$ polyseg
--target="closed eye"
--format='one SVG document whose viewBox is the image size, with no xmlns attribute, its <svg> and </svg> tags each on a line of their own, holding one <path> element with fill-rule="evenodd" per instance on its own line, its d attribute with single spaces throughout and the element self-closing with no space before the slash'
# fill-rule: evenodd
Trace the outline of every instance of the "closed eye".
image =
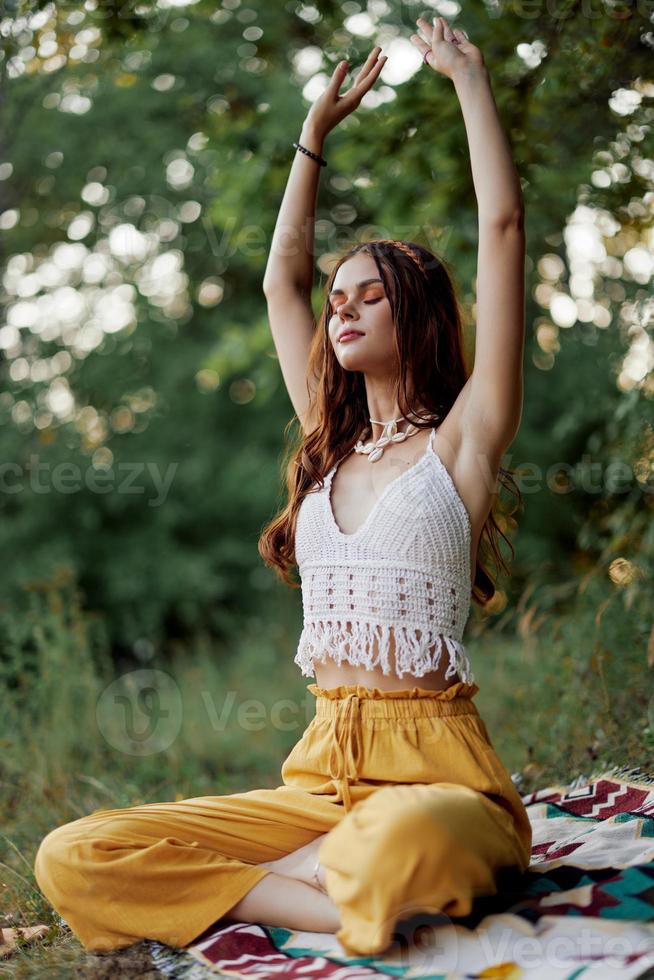
<svg viewBox="0 0 654 980">
<path fill-rule="evenodd" d="M 364 301 L 363 300 L 364 304 L 368 305 L 376 303 L 380 301 L 386 297 L 379 297 L 377 298 L 372 300 Z M 335 312 L 336 312 L 341 304 L 337 304 L 339 305 L 333 306 L 334 313 Z"/>
</svg>

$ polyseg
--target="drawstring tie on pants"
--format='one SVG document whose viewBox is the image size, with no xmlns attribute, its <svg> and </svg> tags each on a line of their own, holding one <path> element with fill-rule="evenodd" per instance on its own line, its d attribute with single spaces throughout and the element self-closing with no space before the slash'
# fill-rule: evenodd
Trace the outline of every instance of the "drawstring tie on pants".
<svg viewBox="0 0 654 980">
<path fill-rule="evenodd" d="M 360 697 L 355 693 L 350 693 L 339 703 L 334 723 L 335 730 L 328 762 L 330 777 L 339 784 L 345 810 L 349 811 L 352 805 L 349 784 L 358 778 L 358 764 L 361 748 L 361 741 L 359 728 L 360 722 Z"/>
</svg>

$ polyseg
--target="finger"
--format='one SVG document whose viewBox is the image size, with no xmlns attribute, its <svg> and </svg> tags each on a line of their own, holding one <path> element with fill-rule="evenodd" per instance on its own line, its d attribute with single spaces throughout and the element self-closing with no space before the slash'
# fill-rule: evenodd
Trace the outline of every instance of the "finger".
<svg viewBox="0 0 654 980">
<path fill-rule="evenodd" d="M 430 48 L 432 43 L 434 27 L 422 18 L 417 18 L 416 23 L 420 32 L 420 36 L 428 45 Z"/>
<path fill-rule="evenodd" d="M 355 83 L 352 87 L 342 98 L 346 99 L 351 96 L 352 100 L 358 104 L 360 100 L 374 84 L 384 66 L 387 60 L 387 56 L 382 56 L 377 62 L 362 79 Z"/>
<path fill-rule="evenodd" d="M 443 19 L 439 17 L 435 17 L 433 24 L 433 41 L 441 41 L 445 38 L 443 36 L 444 30 L 442 20 Z"/>
<path fill-rule="evenodd" d="M 381 51 L 381 46 L 375 46 L 362 66 L 354 81 L 354 85 L 357 85 L 361 80 L 365 78 L 374 66 Z"/>
<path fill-rule="evenodd" d="M 431 66 L 433 55 L 434 53 L 431 44 L 427 44 L 416 34 L 411 34 L 411 40 L 415 45 L 420 53 L 420 57 L 422 58 L 423 64 Z"/>
<path fill-rule="evenodd" d="M 372 82 L 379 74 L 388 59 L 386 55 L 381 55 L 371 69 L 366 77 L 362 81 L 363 83 L 367 83 L 369 79 Z"/>
<path fill-rule="evenodd" d="M 374 83 L 388 60 L 387 56 L 383 55 L 373 67 L 366 78 L 359 83 L 359 87 L 363 87 L 366 92 Z"/>
<path fill-rule="evenodd" d="M 475 47 L 469 39 L 467 32 L 463 29 L 455 29 L 455 34 L 459 42 L 458 47 L 465 51 L 467 49 L 471 49 Z"/>
<path fill-rule="evenodd" d="M 417 47 L 420 52 L 422 58 L 429 64 L 430 62 L 430 55 L 432 51 L 431 46 L 427 44 L 417 35 L 412 35 L 410 39 L 413 44 Z M 426 58 L 425 57 L 426 52 L 429 52 Z"/>
<path fill-rule="evenodd" d="M 345 61 L 340 61 L 333 71 L 330 81 L 327 87 L 333 94 L 336 94 L 342 85 L 348 70 L 348 63 Z"/>
<path fill-rule="evenodd" d="M 446 19 L 442 17 L 439 19 L 443 22 L 444 34 L 444 39 L 451 42 L 454 37 L 454 34 Z"/>
</svg>

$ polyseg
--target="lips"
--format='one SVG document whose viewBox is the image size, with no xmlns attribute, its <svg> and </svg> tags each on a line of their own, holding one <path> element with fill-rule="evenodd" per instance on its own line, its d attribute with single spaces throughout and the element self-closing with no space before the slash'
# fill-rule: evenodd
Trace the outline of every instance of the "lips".
<svg viewBox="0 0 654 980">
<path fill-rule="evenodd" d="M 340 342 L 359 336 L 363 336 L 362 332 L 354 330 L 345 330 L 340 334 L 338 338 Z"/>
</svg>

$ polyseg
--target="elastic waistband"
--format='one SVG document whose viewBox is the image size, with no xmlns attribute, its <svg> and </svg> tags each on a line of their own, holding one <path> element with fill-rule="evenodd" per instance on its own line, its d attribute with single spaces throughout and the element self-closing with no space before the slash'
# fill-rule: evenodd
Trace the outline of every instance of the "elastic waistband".
<svg viewBox="0 0 654 980">
<path fill-rule="evenodd" d="M 473 699 L 479 689 L 478 684 L 459 681 L 444 690 L 434 691 L 418 687 L 387 691 L 375 687 L 369 688 L 362 685 L 343 685 L 332 688 L 322 688 L 315 684 L 308 685 L 307 690 L 316 696 L 316 717 L 335 717 L 343 711 L 344 703 L 356 702 L 360 717 L 387 717 L 391 718 L 430 717 L 471 714 L 480 715 Z"/>
</svg>

